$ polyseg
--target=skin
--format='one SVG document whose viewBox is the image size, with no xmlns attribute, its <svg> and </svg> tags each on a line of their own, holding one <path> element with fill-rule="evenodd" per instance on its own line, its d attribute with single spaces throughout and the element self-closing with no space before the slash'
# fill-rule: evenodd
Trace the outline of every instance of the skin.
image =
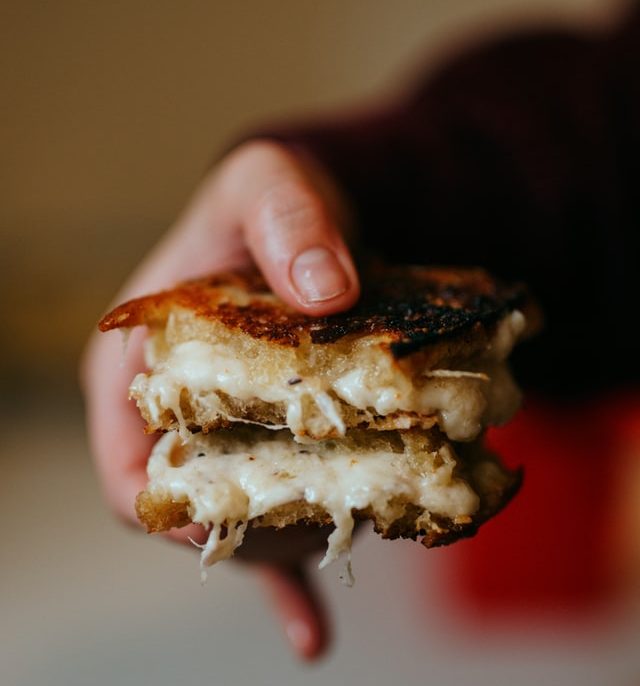
<svg viewBox="0 0 640 686">
<path fill-rule="evenodd" d="M 237 148 L 205 178 L 181 217 L 139 266 L 114 299 L 115 303 L 166 288 L 182 280 L 255 262 L 276 294 L 297 310 L 317 317 L 351 308 L 360 295 L 359 279 L 344 238 L 349 225 L 346 207 L 333 183 L 313 161 L 272 142 L 252 141 Z M 139 527 L 134 508 L 135 496 L 146 486 L 146 462 L 155 438 L 143 433 L 143 423 L 134 404 L 127 400 L 129 384 L 136 373 L 144 369 L 142 350 L 144 330 L 132 331 L 126 357 L 122 363 L 122 341 L 116 332 L 92 335 L 85 351 L 80 375 L 86 399 L 89 438 L 105 496 L 113 511 L 126 522 Z M 286 635 L 296 653 L 309 661 L 325 652 L 330 638 L 324 612 L 303 568 L 307 554 L 323 545 L 328 532 L 316 529 L 303 530 L 292 528 L 274 535 L 268 530 L 254 530 L 240 549 L 245 563 L 252 565 L 269 594 Z M 186 544 L 188 537 L 201 542 L 207 537 L 202 528 L 192 525 L 166 534 L 171 539 Z"/>
</svg>

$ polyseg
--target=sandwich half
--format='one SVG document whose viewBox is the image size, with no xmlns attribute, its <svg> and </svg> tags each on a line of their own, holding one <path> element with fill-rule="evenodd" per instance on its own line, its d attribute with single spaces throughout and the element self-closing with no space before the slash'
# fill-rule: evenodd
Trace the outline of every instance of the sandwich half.
<svg viewBox="0 0 640 686">
<path fill-rule="evenodd" d="M 230 556 L 241 542 L 247 525 L 283 527 L 300 522 L 333 526 L 324 565 L 349 548 L 354 519 L 370 519 L 383 538 L 420 538 L 427 547 L 451 542 L 474 533 L 479 525 L 506 504 L 519 485 L 521 474 L 508 471 L 481 447 L 484 428 L 507 421 L 518 407 L 520 396 L 506 362 L 514 343 L 533 329 L 526 314 L 536 311 L 522 285 L 504 285 L 479 269 L 410 267 L 378 268 L 365 275 L 362 301 L 349 312 L 317 319 L 295 312 L 273 295 L 257 272 L 230 273 L 181 284 L 174 289 L 129 301 L 106 315 L 100 323 L 101 331 L 144 325 L 149 329 L 146 351 L 147 371 L 136 376 L 130 389 L 150 432 L 166 433 L 153 450 L 148 466 L 149 486 L 137 499 L 138 516 L 151 532 L 196 522 L 211 530 L 202 558 L 205 565 Z"/>
</svg>

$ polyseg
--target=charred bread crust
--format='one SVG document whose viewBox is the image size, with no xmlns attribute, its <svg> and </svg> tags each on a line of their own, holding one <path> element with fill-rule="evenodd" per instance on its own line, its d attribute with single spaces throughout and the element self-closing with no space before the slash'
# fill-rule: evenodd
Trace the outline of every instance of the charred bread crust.
<svg viewBox="0 0 640 686">
<path fill-rule="evenodd" d="M 348 337 L 381 336 L 392 355 L 400 359 L 439 342 L 472 337 L 492 329 L 498 320 L 514 309 L 527 309 L 533 307 L 525 287 L 520 284 L 504 284 L 478 268 L 428 267 L 378 267 L 363 275 L 363 294 L 357 305 L 347 312 L 325 317 L 315 318 L 297 312 L 276 298 L 257 271 L 231 272 L 180 284 L 176 288 L 125 302 L 104 316 L 98 325 L 101 331 L 145 325 L 154 328 L 163 327 L 171 311 L 176 308 L 191 311 L 195 317 L 219 323 L 230 329 L 269 343 L 296 348 L 303 343 L 327 345 Z"/>
</svg>

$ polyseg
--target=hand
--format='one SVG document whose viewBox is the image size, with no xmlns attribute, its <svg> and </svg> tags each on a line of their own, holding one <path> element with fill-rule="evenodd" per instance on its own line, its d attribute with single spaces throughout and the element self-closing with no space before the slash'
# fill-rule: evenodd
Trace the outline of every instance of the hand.
<svg viewBox="0 0 640 686">
<path fill-rule="evenodd" d="M 333 184 L 314 163 L 272 142 L 254 141 L 239 147 L 205 178 L 182 217 L 141 264 L 116 298 L 117 302 L 165 288 L 187 278 L 256 263 L 275 293 L 296 309 L 314 316 L 342 311 L 355 303 L 359 295 L 359 280 L 342 234 L 347 225 L 346 211 Z M 122 344 L 116 332 L 93 335 L 85 351 L 81 375 L 86 398 L 89 437 L 104 491 L 110 506 L 127 522 L 138 524 L 134 509 L 135 495 L 146 487 L 146 462 L 155 439 L 143 433 L 143 423 L 135 406 L 127 398 L 129 385 L 135 374 L 144 369 L 142 347 L 144 332 L 135 329 L 131 336 L 125 361 L 121 364 Z M 327 644 L 328 635 L 322 611 L 307 580 L 299 557 L 287 560 L 267 555 L 256 567 L 273 596 L 290 642 L 300 655 L 310 660 L 322 653 Z M 201 542 L 207 536 L 202 528 L 192 525 L 168 533 L 175 540 L 186 542 L 189 537 Z M 298 532 L 285 530 L 278 535 L 280 545 Z M 255 531 L 250 538 L 255 540 L 264 534 Z"/>
</svg>

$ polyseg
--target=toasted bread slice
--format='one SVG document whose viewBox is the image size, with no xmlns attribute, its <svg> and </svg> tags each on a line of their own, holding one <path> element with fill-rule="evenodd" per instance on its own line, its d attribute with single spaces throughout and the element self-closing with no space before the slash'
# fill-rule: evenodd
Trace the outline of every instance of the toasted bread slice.
<svg viewBox="0 0 640 686">
<path fill-rule="evenodd" d="M 344 435 L 347 429 L 356 427 L 382 430 L 439 427 L 453 440 L 473 440 L 486 425 L 507 421 L 520 400 L 504 360 L 527 326 L 522 310 L 532 309 L 523 286 L 504 286 L 480 269 L 407 267 L 378 269 L 364 277 L 363 299 L 352 311 L 329 317 L 312 318 L 292 310 L 273 295 L 256 272 L 221 274 L 125 303 L 106 315 L 99 325 L 102 331 L 145 324 L 152 332 L 146 355 L 150 371 L 135 378 L 130 391 L 151 431 L 180 429 L 184 438 L 189 431 L 209 431 L 238 421 L 291 429 L 299 440 L 315 440 Z"/>
<path fill-rule="evenodd" d="M 237 427 L 211 435 L 195 434 L 184 445 L 176 432 L 166 434 L 155 446 L 148 465 L 149 485 L 136 502 L 138 517 L 153 532 L 196 522 L 212 529 L 201 560 L 205 566 L 230 556 L 241 542 L 247 525 L 280 528 L 300 522 L 336 526 L 329 540 L 324 565 L 349 548 L 354 519 L 372 519 L 376 531 L 384 538 L 420 538 L 426 547 L 446 544 L 475 533 L 479 525 L 503 507 L 517 490 L 521 474 L 504 469 L 478 442 L 454 448 L 439 430 L 394 432 L 349 431 L 344 438 L 303 445 L 295 442 L 289 431 L 268 431 L 259 427 Z"/>
</svg>

